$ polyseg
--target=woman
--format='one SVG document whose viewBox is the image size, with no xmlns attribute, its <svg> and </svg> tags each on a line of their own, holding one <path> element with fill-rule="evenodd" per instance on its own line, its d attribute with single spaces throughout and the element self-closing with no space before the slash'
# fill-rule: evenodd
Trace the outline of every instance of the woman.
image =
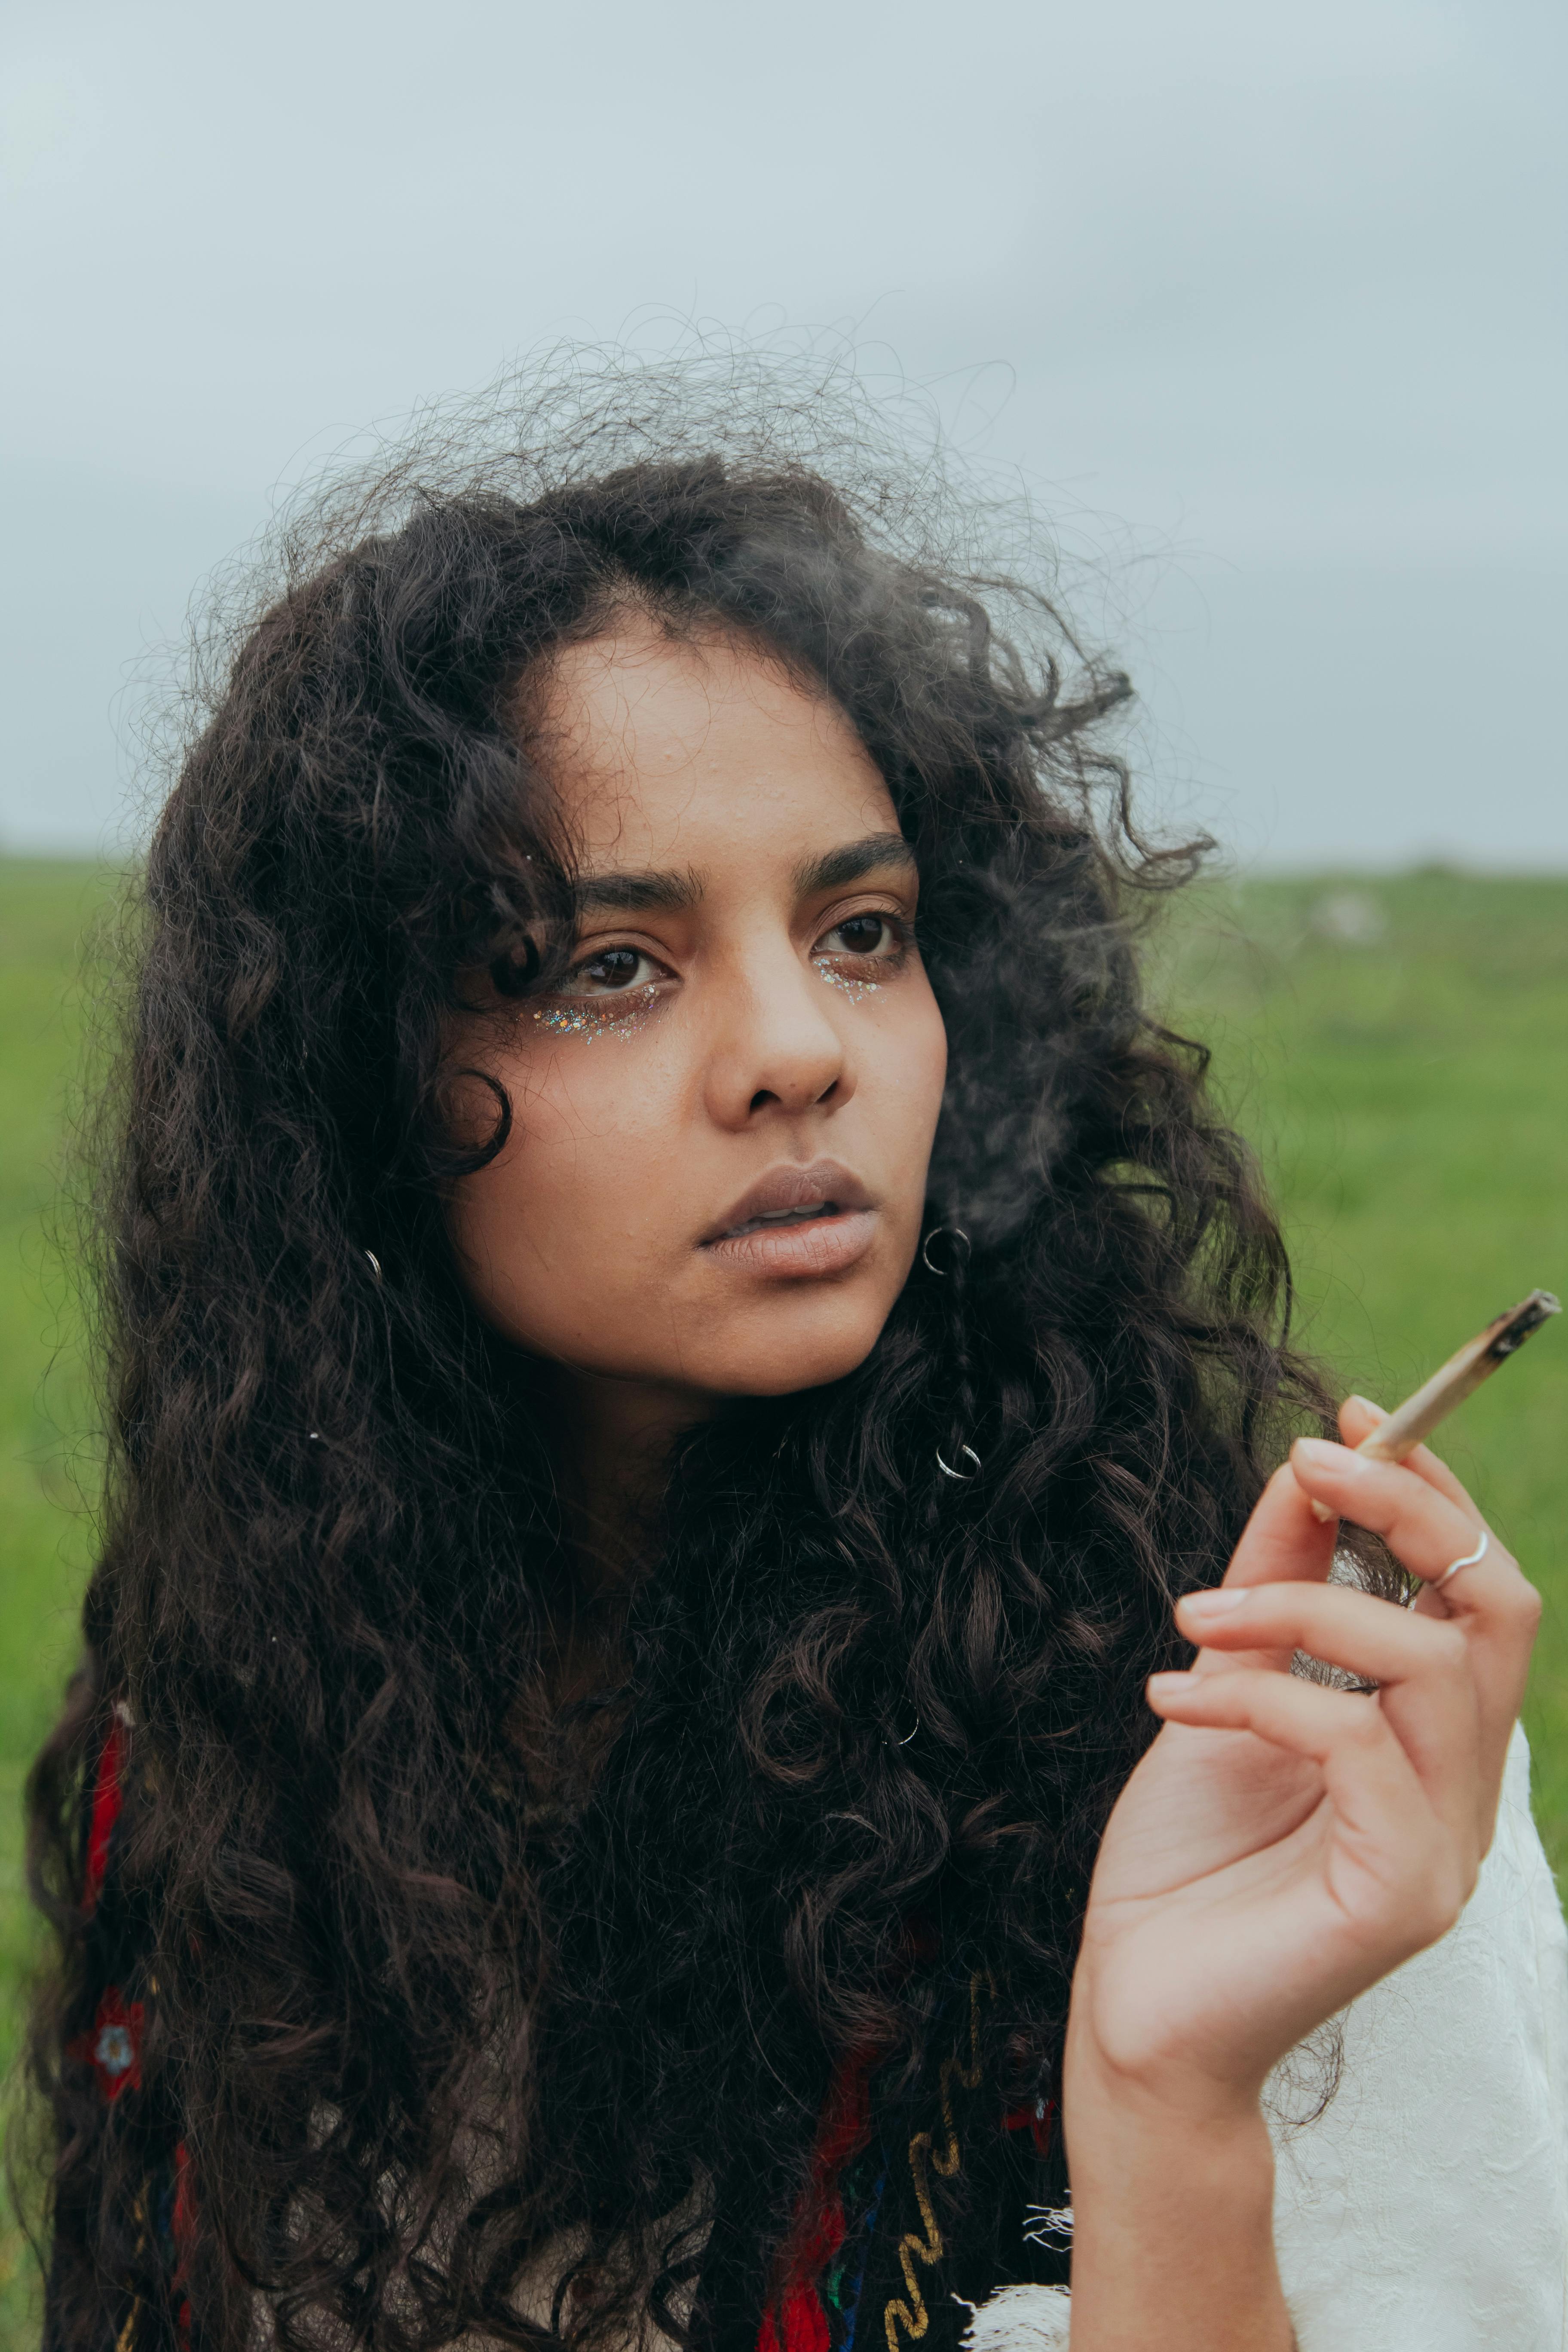
<svg viewBox="0 0 1568 2352">
<path fill-rule="evenodd" d="M 34 1780 L 36 1879 L 62 1945 L 35 2023 L 34 2068 L 57 2116 L 47 2342 L 58 2350 L 674 2339 L 746 2350 L 1067 2340 L 1079 2352 L 1166 2347 L 1326 2346 L 1482 2341 L 1386 2325 L 1374 2237 L 1354 2245 L 1358 2141 L 1315 2140 L 1347 2174 L 1352 2241 L 1321 2255 L 1307 2142 L 1358 2106 L 1356 2011 L 1340 2090 L 1327 2043 L 1279 2221 L 1265 2084 L 1322 2023 L 1456 1922 L 1489 1843 L 1538 1603 L 1495 1536 L 1476 1560 L 1479 1513 L 1436 1458 L 1373 1468 L 1350 1453 L 1377 1412 L 1352 1400 L 1330 1443 L 1323 1394 L 1280 1332 L 1285 1257 L 1245 1153 L 1205 1101 L 1203 1057 L 1141 1009 L 1131 908 L 1194 861 L 1142 848 L 1100 725 L 1126 688 L 1018 602 L 1012 641 L 993 627 L 996 593 L 915 559 L 878 502 L 731 430 L 725 457 L 627 404 L 588 436 L 457 482 L 405 467 L 371 509 L 348 504 L 237 646 L 156 834 L 106 1222 L 112 1465 L 82 1675 Z M 1551 2066 L 1476 2067 L 1508 2141 L 1558 2129 Z M 1418 2261 L 1471 2295 L 1489 2260 L 1447 2190 L 1427 2199 Z M 1523 2259 L 1511 2343 L 1545 2343 L 1560 2244 Z M 1550 1925 L 1538 1853 L 1510 1815 L 1509 1898 Z M 1561 2012 L 1558 1979 L 1492 2002 L 1532 2029 Z M 1522 2179 L 1510 2210 L 1535 2222 L 1552 2185 Z"/>
</svg>

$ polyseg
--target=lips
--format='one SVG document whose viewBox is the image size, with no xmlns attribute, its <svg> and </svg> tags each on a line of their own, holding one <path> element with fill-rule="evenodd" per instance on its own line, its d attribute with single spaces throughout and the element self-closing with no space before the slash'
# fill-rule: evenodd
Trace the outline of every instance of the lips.
<svg viewBox="0 0 1568 2352">
<path fill-rule="evenodd" d="M 784 1165 L 770 1171 L 726 1212 L 700 1244 L 706 1254 L 757 1272 L 818 1277 L 844 1270 L 864 1255 L 873 1238 L 875 1203 L 866 1185 L 838 1162 L 821 1160 L 806 1165 Z"/>
</svg>

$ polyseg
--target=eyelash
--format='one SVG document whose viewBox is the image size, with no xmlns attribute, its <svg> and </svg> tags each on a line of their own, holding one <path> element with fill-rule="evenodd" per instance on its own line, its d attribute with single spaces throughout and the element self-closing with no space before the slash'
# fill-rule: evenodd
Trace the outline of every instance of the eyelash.
<svg viewBox="0 0 1568 2352">
<path fill-rule="evenodd" d="M 868 906 L 839 918 L 811 950 L 811 960 L 824 963 L 832 951 L 832 961 L 858 964 L 884 964 L 894 972 L 908 954 L 914 932 L 909 921 L 884 906 Z M 595 950 L 579 964 L 574 964 L 568 981 L 584 980 L 596 964 L 606 964 L 612 957 L 635 956 L 635 961 L 617 988 L 605 988 L 605 997 L 618 997 L 654 984 L 637 977 L 637 964 L 651 964 L 660 979 L 672 979 L 671 970 L 647 948 L 636 948 L 627 940 Z M 828 951 L 826 943 L 853 922 L 879 922 L 891 936 L 891 948 L 840 948 Z M 590 995 L 590 990 L 566 985 L 561 995 Z"/>
<path fill-rule="evenodd" d="M 599 947 L 584 961 L 573 967 L 568 977 L 568 983 L 578 980 L 612 958 L 630 956 L 635 960 L 632 970 L 620 985 L 605 991 L 605 997 L 612 1000 L 658 982 L 636 980 L 635 975 L 637 964 L 644 963 L 655 967 L 660 980 L 672 977 L 668 970 L 647 950 L 625 943 Z M 591 992 L 586 990 L 574 990 L 569 984 L 561 992 L 563 996 L 586 996 Z"/>
<path fill-rule="evenodd" d="M 887 950 L 842 949 L 830 958 L 824 954 L 822 940 L 813 950 L 813 961 L 874 968 L 888 973 L 896 973 L 906 962 L 913 936 L 912 925 L 905 919 L 887 908 L 858 909 L 842 918 L 823 937 L 824 941 L 845 929 L 847 924 L 878 921 L 890 936 L 890 945 Z"/>
<path fill-rule="evenodd" d="M 627 1014 L 647 1012 L 662 982 L 674 976 L 647 949 L 626 942 L 597 947 L 592 955 L 572 968 L 558 1000 L 564 1004 L 592 1004 L 599 1009 L 595 1017 L 595 1027 L 617 1017 L 616 1008 L 623 1007 Z M 812 961 L 834 967 L 828 978 L 848 968 L 863 975 L 869 970 L 890 976 L 904 968 L 914 934 L 910 920 L 887 908 L 865 908 L 846 915 L 821 935 L 812 950 Z M 827 950 L 826 943 L 850 925 L 874 921 L 881 924 L 891 944 L 874 948 Z M 571 984 L 584 981 L 597 967 L 626 957 L 632 960 L 620 985 L 600 991 Z M 641 966 L 652 967 L 653 978 L 637 978 Z"/>
</svg>

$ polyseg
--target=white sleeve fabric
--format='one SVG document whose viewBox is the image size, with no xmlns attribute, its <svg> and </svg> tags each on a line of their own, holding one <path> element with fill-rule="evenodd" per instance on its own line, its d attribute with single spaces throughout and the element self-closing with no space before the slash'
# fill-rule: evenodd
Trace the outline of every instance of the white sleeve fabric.
<svg viewBox="0 0 1568 2352">
<path fill-rule="evenodd" d="M 1334 2095 L 1316 2121 L 1296 2126 L 1277 2119 L 1276 2245 L 1301 2352 L 1564 2352 L 1568 2345 L 1568 1930 L 1530 1809 L 1528 1746 L 1517 1729 L 1510 1751 L 1496 1837 L 1471 1902 L 1452 1932 L 1359 1999 L 1342 2019 L 1342 2065 Z"/>
<path fill-rule="evenodd" d="M 1310 2123 L 1289 2120 L 1323 2070 L 1311 2060 L 1281 2071 L 1269 2101 L 1277 2158 L 1274 2238 L 1300 2352 L 1568 2352 L 1568 1930 L 1530 1809 L 1528 1746 L 1517 1729 L 1510 1751 L 1496 1837 L 1470 1904 L 1451 1933 L 1360 1998 L 1342 2017 L 1342 2057 L 1331 2099 Z M 1056 2352 L 1068 2344 L 1070 2302 L 1063 2290 L 1022 2286 L 1004 2289 L 976 2308 L 963 2338 L 973 2352 Z"/>
</svg>

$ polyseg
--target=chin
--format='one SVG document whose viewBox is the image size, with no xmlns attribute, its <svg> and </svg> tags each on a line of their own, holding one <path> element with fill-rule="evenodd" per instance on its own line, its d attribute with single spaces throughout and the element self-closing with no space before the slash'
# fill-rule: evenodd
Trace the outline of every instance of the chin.
<svg viewBox="0 0 1568 2352">
<path fill-rule="evenodd" d="M 847 1319 L 835 1318 L 832 1326 L 819 1330 L 780 1331 L 775 1321 L 741 1344 L 723 1350 L 721 1358 L 704 1370 L 703 1385 L 715 1393 L 734 1396 L 782 1396 L 825 1386 L 855 1371 L 867 1360 L 881 1332 L 889 1307 Z"/>
</svg>

